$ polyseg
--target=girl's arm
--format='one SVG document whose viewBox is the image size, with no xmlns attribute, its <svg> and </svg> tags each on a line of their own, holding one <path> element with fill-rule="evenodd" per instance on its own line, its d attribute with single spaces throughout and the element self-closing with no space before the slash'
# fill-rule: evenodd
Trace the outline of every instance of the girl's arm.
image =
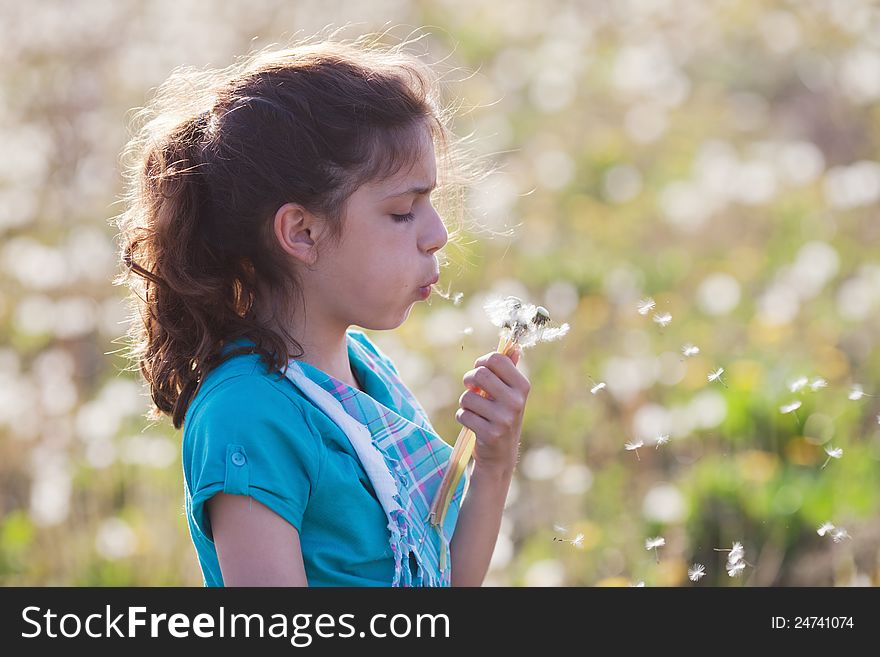
<svg viewBox="0 0 880 657">
<path fill-rule="evenodd" d="M 452 540 L 450 544 L 452 586 L 481 586 L 486 575 L 499 533 L 504 505 L 512 477 L 513 469 L 501 469 L 481 468 L 477 462 L 472 473 L 467 493 L 460 510 Z"/>
<path fill-rule="evenodd" d="M 477 359 L 475 363 L 476 368 L 465 375 L 462 382 L 469 388 L 460 398 L 460 409 L 456 415 L 457 420 L 475 432 L 475 462 L 467 493 L 462 503 L 450 547 L 452 567 L 451 576 L 452 586 L 481 586 L 489 566 L 500 528 L 504 506 L 517 460 L 524 410 L 530 388 L 530 381 L 516 368 L 521 352 L 519 346 L 510 357 L 494 352 Z M 484 390 L 490 398 L 479 395 L 478 390 Z"/>
<path fill-rule="evenodd" d="M 304 568 L 298 531 L 289 522 L 261 503 L 247 496 L 216 493 L 206 504 L 223 579 L 225 586 L 309 586 Z"/>
</svg>

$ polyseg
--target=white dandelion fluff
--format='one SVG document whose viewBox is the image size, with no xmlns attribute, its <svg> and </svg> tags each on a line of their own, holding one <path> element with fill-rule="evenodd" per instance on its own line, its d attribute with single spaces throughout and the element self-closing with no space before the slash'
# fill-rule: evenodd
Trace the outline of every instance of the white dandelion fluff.
<svg viewBox="0 0 880 657">
<path fill-rule="evenodd" d="M 824 522 L 817 530 L 817 534 L 820 536 L 825 536 L 825 534 L 835 529 L 835 525 L 830 522 Z"/>
<path fill-rule="evenodd" d="M 705 574 L 705 567 L 703 564 L 695 563 L 688 571 L 688 577 L 690 580 L 695 582 L 700 580 Z"/>
<path fill-rule="evenodd" d="M 670 435 L 661 433 L 656 436 L 654 440 L 655 445 L 655 449 L 662 445 L 667 444 L 670 439 Z"/>
<path fill-rule="evenodd" d="M 745 568 L 746 565 L 745 562 L 740 560 L 733 563 L 727 563 L 727 572 L 730 577 L 734 577 L 740 575 Z"/>
<path fill-rule="evenodd" d="M 831 532 L 831 536 L 834 543 L 839 543 L 846 539 L 850 539 L 851 537 L 847 530 L 842 528 L 837 528 Z"/>
<path fill-rule="evenodd" d="M 637 441 L 628 442 L 624 444 L 625 449 L 629 451 L 636 451 L 637 459 L 640 460 L 640 456 L 638 454 L 638 449 L 644 446 L 644 441 L 640 440 L 635 440 Z"/>
<path fill-rule="evenodd" d="M 810 387 L 813 392 L 815 392 L 820 389 L 827 387 L 828 383 L 823 377 L 817 377 L 810 383 Z"/>
<path fill-rule="evenodd" d="M 832 459 L 840 459 L 843 454 L 843 448 L 835 448 L 830 446 L 825 448 L 825 451 L 828 457 L 822 467 L 823 470 Z"/>
<path fill-rule="evenodd" d="M 645 541 L 646 550 L 650 550 L 665 546 L 665 538 L 658 536 L 659 537 L 649 538 Z"/>
<path fill-rule="evenodd" d="M 634 583 L 630 583 L 629 586 L 632 587 L 645 587 L 645 582 L 640 580 L 640 581 Z"/>
<path fill-rule="evenodd" d="M 872 395 L 865 393 L 862 385 L 856 384 L 852 386 L 851 390 L 848 395 L 849 400 L 856 401 L 860 400 L 864 397 L 871 397 Z"/>
<path fill-rule="evenodd" d="M 794 401 L 784 405 L 780 407 L 780 412 L 784 414 L 792 413 L 798 409 L 802 406 L 802 402 L 798 401 Z"/>
<path fill-rule="evenodd" d="M 600 391 L 606 388 L 606 383 L 604 382 L 599 382 L 591 388 L 590 392 L 595 395 L 596 394 Z"/>
<path fill-rule="evenodd" d="M 653 321 L 658 324 L 662 328 L 664 328 L 670 324 L 672 320 L 672 316 L 669 312 L 661 314 L 654 314 Z"/>
<path fill-rule="evenodd" d="M 665 545 L 665 538 L 658 536 L 659 537 L 650 538 L 646 539 L 645 544 L 646 550 L 654 550 L 657 563 L 659 563 L 659 554 L 656 549 Z"/>
<path fill-rule="evenodd" d="M 790 383 L 789 388 L 792 393 L 798 392 L 806 386 L 808 385 L 808 378 L 803 376 Z"/>
<path fill-rule="evenodd" d="M 718 369 L 710 373 L 707 377 L 708 382 L 713 383 L 711 382 L 719 381 L 723 386 L 728 387 L 721 377 L 724 372 L 724 368 L 718 368 Z"/>
<path fill-rule="evenodd" d="M 689 357 L 694 356 L 700 353 L 700 348 L 697 346 L 690 343 L 687 343 L 682 346 L 681 350 L 684 357 Z"/>
<path fill-rule="evenodd" d="M 744 555 L 744 548 L 741 542 L 733 542 L 733 545 L 728 556 L 728 560 L 732 562 L 743 559 Z"/>
<path fill-rule="evenodd" d="M 652 310 L 656 307 L 656 303 L 654 299 L 649 297 L 639 301 L 638 306 L 638 312 L 642 315 L 646 315 Z"/>
<path fill-rule="evenodd" d="M 571 541 L 572 545 L 577 548 L 582 549 L 583 547 L 584 533 L 578 533 Z"/>
</svg>

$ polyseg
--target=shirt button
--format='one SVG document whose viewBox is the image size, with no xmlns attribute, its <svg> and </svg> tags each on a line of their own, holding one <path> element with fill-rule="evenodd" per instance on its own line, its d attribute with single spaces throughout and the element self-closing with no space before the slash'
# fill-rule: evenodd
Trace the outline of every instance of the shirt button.
<svg viewBox="0 0 880 657">
<path fill-rule="evenodd" d="M 231 457 L 232 463 L 237 466 L 243 466 L 246 462 L 246 457 L 240 452 L 234 452 Z"/>
</svg>

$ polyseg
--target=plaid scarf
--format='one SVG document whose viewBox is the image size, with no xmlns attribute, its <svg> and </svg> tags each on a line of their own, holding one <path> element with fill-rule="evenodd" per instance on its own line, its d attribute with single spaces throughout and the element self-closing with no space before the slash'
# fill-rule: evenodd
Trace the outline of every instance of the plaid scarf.
<svg viewBox="0 0 880 657">
<path fill-rule="evenodd" d="M 427 522 L 431 503 L 441 483 L 452 449 L 433 429 L 424 410 L 393 369 L 353 338 L 349 337 L 349 344 L 369 370 L 360 376 L 374 374 L 390 395 L 395 407 L 390 408 L 363 392 L 304 362 L 290 359 L 284 375 L 333 420 L 348 437 L 356 451 L 388 518 L 391 548 L 395 558 L 395 574 L 391 586 L 451 586 L 451 571 L 449 565 L 441 572 L 439 565 L 441 551 L 446 551 L 446 564 L 451 564 L 449 546 L 455 526 L 467 477 L 463 477 L 449 507 L 442 531 Z M 416 574 L 411 573 L 410 558 L 415 560 Z"/>
</svg>

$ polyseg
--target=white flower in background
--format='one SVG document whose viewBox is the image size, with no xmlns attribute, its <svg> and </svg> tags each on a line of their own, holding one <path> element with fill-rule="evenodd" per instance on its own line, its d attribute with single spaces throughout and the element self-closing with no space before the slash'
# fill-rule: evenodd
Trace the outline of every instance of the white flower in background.
<svg viewBox="0 0 880 657">
<path fill-rule="evenodd" d="M 638 306 L 638 312 L 642 315 L 646 315 L 652 310 L 656 307 L 656 303 L 654 299 L 649 297 L 639 301 Z"/>
<path fill-rule="evenodd" d="M 815 392 L 821 388 L 827 387 L 827 381 L 821 377 L 817 377 L 810 383 L 810 387 L 813 392 Z"/>
<path fill-rule="evenodd" d="M 788 385 L 790 390 L 793 394 L 794 393 L 799 391 L 808 385 L 808 377 L 800 377 Z"/>
<path fill-rule="evenodd" d="M 640 460 L 640 456 L 638 454 L 638 449 L 644 446 L 644 441 L 640 440 L 635 440 L 637 441 L 628 442 L 624 445 L 626 450 L 631 451 L 636 451 L 637 459 Z"/>
<path fill-rule="evenodd" d="M 655 445 L 655 449 L 659 448 L 660 445 L 663 445 L 668 443 L 670 439 L 670 434 L 663 434 L 661 433 L 656 436 L 654 440 Z"/>
<path fill-rule="evenodd" d="M 824 522 L 817 530 L 817 534 L 820 536 L 825 536 L 825 534 L 835 529 L 835 525 L 830 522 Z"/>
<path fill-rule="evenodd" d="M 661 314 L 654 314 L 653 321 L 658 324 L 662 328 L 664 328 L 670 324 L 672 320 L 672 316 L 669 312 Z"/>
<path fill-rule="evenodd" d="M 721 382 L 726 388 L 728 386 L 724 382 L 721 376 L 724 372 L 724 368 L 719 368 L 712 372 L 707 376 L 707 380 L 711 383 L 717 381 Z"/>
<path fill-rule="evenodd" d="M 695 563 L 688 571 L 688 577 L 690 580 L 695 582 L 700 580 L 705 574 L 705 566 L 701 564 Z"/>
<path fill-rule="evenodd" d="M 690 343 L 687 343 L 682 346 L 681 350 L 684 357 L 689 357 L 694 356 L 700 353 L 700 348 L 697 346 Z"/>
<path fill-rule="evenodd" d="M 843 454 L 843 448 L 834 448 L 830 446 L 825 448 L 825 451 L 828 457 L 822 467 L 823 470 L 832 459 L 840 459 Z"/>
<path fill-rule="evenodd" d="M 654 550 L 657 562 L 659 564 L 659 554 L 656 549 L 665 545 L 665 538 L 657 536 L 659 537 L 649 538 L 645 540 L 645 546 L 647 551 Z"/>
<path fill-rule="evenodd" d="M 834 543 L 839 543 L 847 539 L 852 538 L 845 528 L 837 528 L 831 532 L 832 539 Z"/>
</svg>

